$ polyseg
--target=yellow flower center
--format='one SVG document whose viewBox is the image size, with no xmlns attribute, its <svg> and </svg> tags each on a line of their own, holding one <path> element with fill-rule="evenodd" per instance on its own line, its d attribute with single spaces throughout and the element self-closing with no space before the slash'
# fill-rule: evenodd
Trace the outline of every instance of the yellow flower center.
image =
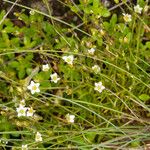
<svg viewBox="0 0 150 150">
<path fill-rule="evenodd" d="M 32 90 L 36 90 L 38 88 L 34 85 L 32 88 Z"/>
<path fill-rule="evenodd" d="M 22 108 L 19 112 L 20 114 L 24 114 L 24 110 Z"/>
<path fill-rule="evenodd" d="M 129 21 L 130 19 L 131 18 L 127 15 L 125 15 L 124 18 L 125 21 Z"/>
<path fill-rule="evenodd" d="M 53 80 L 57 80 L 57 76 L 55 76 L 54 75 Z"/>
<path fill-rule="evenodd" d="M 41 139 L 41 135 L 36 135 L 36 139 L 39 140 Z"/>
<path fill-rule="evenodd" d="M 100 90 L 101 90 L 101 86 L 98 86 L 97 89 Z"/>
<path fill-rule="evenodd" d="M 65 60 L 69 63 L 72 61 L 70 60 L 72 59 L 68 58 Z"/>
<path fill-rule="evenodd" d="M 30 108 L 29 111 L 29 113 L 33 113 L 34 112 L 32 108 Z"/>
</svg>

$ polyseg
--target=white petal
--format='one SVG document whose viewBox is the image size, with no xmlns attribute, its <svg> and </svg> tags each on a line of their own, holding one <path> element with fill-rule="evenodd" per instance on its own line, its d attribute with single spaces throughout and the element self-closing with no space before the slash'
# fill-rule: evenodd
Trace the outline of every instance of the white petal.
<svg viewBox="0 0 150 150">
<path fill-rule="evenodd" d="M 101 86 L 102 84 L 102 82 L 98 82 L 98 85 Z"/>
<path fill-rule="evenodd" d="M 32 86 L 30 85 L 26 87 L 28 88 L 27 89 L 31 90 Z"/>
<path fill-rule="evenodd" d="M 101 88 L 102 90 L 106 88 L 104 87 L 103 85 Z"/>
<path fill-rule="evenodd" d="M 31 90 L 31 94 L 34 94 L 35 92 L 35 90 Z"/>
<path fill-rule="evenodd" d="M 34 81 L 31 81 L 30 85 L 33 86 L 35 84 Z"/>
<path fill-rule="evenodd" d="M 63 56 L 62 59 L 66 61 L 67 57 L 68 56 Z"/>
<path fill-rule="evenodd" d="M 98 83 L 95 83 L 96 88 L 98 85 Z"/>
<path fill-rule="evenodd" d="M 38 83 L 36 83 L 36 85 L 38 88 L 40 84 Z"/>
<path fill-rule="evenodd" d="M 37 87 L 36 92 L 39 93 L 40 91 L 39 87 L 38 89 Z"/>
</svg>

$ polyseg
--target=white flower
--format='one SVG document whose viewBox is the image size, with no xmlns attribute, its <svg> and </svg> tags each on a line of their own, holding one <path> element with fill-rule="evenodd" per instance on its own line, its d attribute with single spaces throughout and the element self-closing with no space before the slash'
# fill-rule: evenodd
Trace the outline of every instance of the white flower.
<svg viewBox="0 0 150 150">
<path fill-rule="evenodd" d="M 129 14 L 124 14 L 123 12 L 123 18 L 125 21 L 126 22 L 131 22 L 132 20 L 132 16 Z"/>
<path fill-rule="evenodd" d="M 100 92 L 101 93 L 105 88 L 102 84 L 102 82 L 97 82 L 99 83 L 95 83 L 95 87 L 94 90 L 96 90 Z"/>
<path fill-rule="evenodd" d="M 33 94 L 37 92 L 37 93 L 40 92 L 39 85 L 41 84 L 37 83 L 33 82 L 35 81 L 31 81 L 30 85 L 26 88 L 28 89 L 32 92 L 30 93 Z"/>
<path fill-rule="evenodd" d="M 46 72 L 47 71 L 50 69 L 49 64 L 45 64 L 47 65 L 42 65 L 42 70 Z"/>
<path fill-rule="evenodd" d="M 94 65 L 92 68 L 92 69 L 96 74 L 100 72 L 100 67 L 98 65 Z"/>
<path fill-rule="evenodd" d="M 67 114 L 66 117 L 67 122 L 72 123 L 74 123 L 75 115 L 73 115 Z"/>
<path fill-rule="evenodd" d="M 19 106 L 16 110 L 18 114 L 18 117 L 25 116 L 26 116 L 27 107 L 21 106 Z"/>
<path fill-rule="evenodd" d="M 34 111 L 32 107 L 30 108 L 28 108 L 27 112 L 27 116 L 30 117 L 31 116 L 32 117 L 35 112 L 35 109 Z"/>
<path fill-rule="evenodd" d="M 60 79 L 60 77 L 59 79 L 57 73 L 54 73 L 50 75 L 51 79 L 52 82 L 57 83 Z"/>
<path fill-rule="evenodd" d="M 95 49 L 96 48 L 90 48 L 92 49 L 88 50 L 88 53 L 92 55 L 94 55 Z"/>
<path fill-rule="evenodd" d="M 28 149 L 27 145 L 22 145 L 22 150 L 28 150 Z"/>
<path fill-rule="evenodd" d="M 147 12 L 149 8 L 149 6 L 147 4 L 144 8 L 144 12 Z"/>
<path fill-rule="evenodd" d="M 72 65 L 73 65 L 74 56 L 72 55 L 68 55 L 70 56 L 63 56 L 62 58 L 67 64 Z"/>
<path fill-rule="evenodd" d="M 38 131 L 35 136 L 35 141 L 38 142 L 42 141 L 42 137 L 40 133 Z"/>
<path fill-rule="evenodd" d="M 25 107 L 23 106 L 27 105 L 25 104 L 25 100 L 23 98 L 20 102 L 19 106 Z"/>
<path fill-rule="evenodd" d="M 135 6 L 134 7 L 134 11 L 137 13 L 141 14 L 143 8 L 138 5 L 137 5 Z"/>
<path fill-rule="evenodd" d="M 102 29 L 101 28 L 100 32 L 103 37 L 105 35 L 105 31 Z"/>
<path fill-rule="evenodd" d="M 30 10 L 29 14 L 30 12 L 30 15 L 34 15 L 35 13 L 35 11 L 34 10 Z"/>
</svg>

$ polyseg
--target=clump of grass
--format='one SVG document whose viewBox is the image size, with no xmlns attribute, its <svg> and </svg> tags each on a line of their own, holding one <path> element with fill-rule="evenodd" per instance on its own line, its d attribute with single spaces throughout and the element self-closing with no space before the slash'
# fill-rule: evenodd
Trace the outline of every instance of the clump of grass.
<svg viewBox="0 0 150 150">
<path fill-rule="evenodd" d="M 23 5 L 19 3 L 6 0 L 2 1 L 12 5 L 11 9 L 16 6 L 23 10 L 20 12 L 14 12 L 15 19 L 10 19 L 8 15 L 11 11 L 0 10 L 0 64 L 1 68 L 0 75 L 0 105 L 1 119 L 0 126 L 1 140 L 0 144 L 3 149 L 77 149 L 85 150 L 92 149 L 125 149 L 134 148 L 139 149 L 148 147 L 149 137 L 149 119 L 150 111 L 149 106 L 150 92 L 150 66 L 149 62 L 150 50 L 149 34 L 148 9 L 148 2 L 143 0 L 137 1 L 137 4 L 126 1 L 114 1 L 115 5 L 110 8 L 106 8 L 100 1 L 96 0 L 79 1 L 79 3 L 72 1 L 68 2 L 58 1 L 60 6 L 66 8 L 67 12 L 61 16 L 54 16 L 48 1 L 43 1 L 44 7 L 48 11 L 43 11 Z"/>
</svg>

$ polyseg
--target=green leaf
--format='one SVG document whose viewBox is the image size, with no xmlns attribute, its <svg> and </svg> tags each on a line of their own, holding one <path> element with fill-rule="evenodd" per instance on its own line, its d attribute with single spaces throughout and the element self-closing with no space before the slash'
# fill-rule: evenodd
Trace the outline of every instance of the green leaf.
<svg viewBox="0 0 150 150">
<path fill-rule="evenodd" d="M 8 26 L 4 28 L 4 31 L 7 33 L 11 33 L 15 31 L 15 28 L 10 26 Z"/>
<path fill-rule="evenodd" d="M 48 34 L 51 35 L 55 34 L 55 31 L 53 25 L 51 25 L 51 24 L 47 22 L 43 22 L 42 26 L 43 26 L 44 31 Z"/>
<path fill-rule="evenodd" d="M 137 0 L 137 4 L 141 5 L 140 6 L 140 7 L 144 7 L 146 3 L 146 1 L 144 0 Z"/>
<path fill-rule="evenodd" d="M 19 67 L 19 63 L 16 61 L 11 62 L 10 64 L 12 68 L 16 68 Z"/>
<path fill-rule="evenodd" d="M 117 22 L 117 16 L 118 15 L 114 14 L 113 15 L 111 18 L 110 22 L 111 26 L 113 26 L 114 27 Z"/>
<path fill-rule="evenodd" d="M 32 72 L 32 68 L 30 67 L 31 68 L 27 68 L 26 71 L 27 75 L 30 75 Z"/>
<path fill-rule="evenodd" d="M 15 47 L 19 47 L 20 46 L 20 42 L 19 38 L 15 38 L 17 37 L 11 39 L 11 46 L 15 48 Z"/>
<path fill-rule="evenodd" d="M 29 19 L 28 16 L 23 13 L 19 15 L 19 19 L 24 21 L 24 22 L 28 24 L 29 23 Z"/>
<path fill-rule="evenodd" d="M 131 144 L 132 147 L 139 147 L 140 145 L 140 141 L 136 140 L 134 141 L 132 141 Z"/>
<path fill-rule="evenodd" d="M 114 1 L 117 5 L 119 2 L 119 0 L 114 0 Z"/>
<path fill-rule="evenodd" d="M 31 54 L 29 54 L 24 58 L 28 61 L 29 61 L 33 59 L 33 53 L 29 53 Z"/>
<path fill-rule="evenodd" d="M 150 99 L 150 96 L 146 94 L 141 94 L 139 97 L 142 101 L 146 101 Z"/>
<path fill-rule="evenodd" d="M 146 42 L 146 48 L 149 48 L 150 50 L 150 42 Z"/>
<path fill-rule="evenodd" d="M 10 47 L 10 42 L 8 34 L 4 31 L 2 34 L 2 37 L 5 43 L 6 48 L 7 47 Z"/>
<path fill-rule="evenodd" d="M 46 72 L 40 72 L 35 76 L 35 80 L 37 80 L 43 82 L 44 80 L 48 80 L 50 77 L 51 71 L 50 70 Z"/>
<path fill-rule="evenodd" d="M 93 0 L 93 5 L 94 9 L 97 9 L 99 7 L 100 1 L 98 0 Z"/>
<path fill-rule="evenodd" d="M 45 80 L 40 82 L 41 87 L 46 88 L 50 88 L 51 86 L 51 84 L 49 80 Z"/>
<path fill-rule="evenodd" d="M 104 17 L 109 17 L 111 13 L 109 11 L 107 8 L 103 8 L 101 16 L 102 15 Z"/>
<path fill-rule="evenodd" d="M 3 10 L 2 12 L 1 10 L 0 16 L 0 20 L 2 20 L 5 14 L 5 10 Z"/>
<path fill-rule="evenodd" d="M 15 54 L 11 53 L 13 54 L 9 53 L 11 54 L 7 54 L 8 58 L 11 59 L 15 57 Z"/>
<path fill-rule="evenodd" d="M 18 75 L 19 79 L 23 79 L 25 76 L 25 69 L 23 68 L 19 70 Z"/>
<path fill-rule="evenodd" d="M 28 47 L 30 45 L 30 41 L 31 39 L 27 36 L 25 36 L 24 39 L 24 45 Z"/>
</svg>

